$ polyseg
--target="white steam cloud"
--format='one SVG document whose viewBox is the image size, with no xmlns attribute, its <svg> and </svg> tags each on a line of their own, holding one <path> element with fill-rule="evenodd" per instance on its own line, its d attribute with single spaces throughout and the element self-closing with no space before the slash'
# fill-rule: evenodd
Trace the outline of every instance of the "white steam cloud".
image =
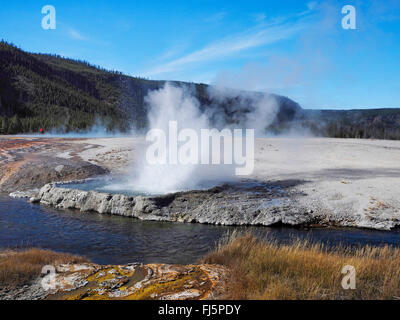
<svg viewBox="0 0 400 320">
<path fill-rule="evenodd" d="M 244 128 L 250 128 L 255 130 L 255 135 L 258 137 L 262 137 L 266 135 L 266 128 L 273 123 L 279 110 L 279 106 L 274 96 L 266 93 L 262 93 L 232 89 L 226 87 L 221 85 L 216 85 L 208 87 L 208 93 L 213 102 L 213 104 L 208 111 L 209 116 L 216 121 L 217 126 L 234 126 Z M 227 106 L 228 112 L 221 113 L 221 106 Z"/>
<path fill-rule="evenodd" d="M 228 165 L 222 165 L 218 166 L 197 164 L 148 164 L 144 156 L 146 150 L 143 150 L 143 160 L 135 167 L 132 187 L 136 190 L 143 192 L 154 193 L 163 193 L 180 191 L 185 190 L 210 187 L 223 181 L 230 181 L 233 177 L 233 167 Z M 189 87 L 178 87 L 166 82 L 164 87 L 158 90 L 151 91 L 146 98 L 146 102 L 149 107 L 149 129 L 160 129 L 168 133 L 169 121 L 176 121 L 178 125 L 178 131 L 184 129 L 189 128 L 196 131 L 200 137 L 200 129 L 211 129 L 208 116 L 200 111 L 200 104 Z"/>
<path fill-rule="evenodd" d="M 67 131 L 64 125 L 58 128 L 54 128 L 49 131 L 46 131 L 42 134 L 38 133 L 34 134 L 24 134 L 20 136 L 46 138 L 110 138 L 125 137 L 128 135 L 117 130 L 111 131 L 107 129 L 107 125 L 100 121 L 101 120 L 96 120 L 94 125 L 90 129 L 78 131 Z"/>
<path fill-rule="evenodd" d="M 265 135 L 265 128 L 275 120 L 278 109 L 278 105 L 273 96 L 265 94 L 240 91 L 227 89 L 223 87 L 210 87 L 207 92 L 209 100 L 213 102 L 209 105 L 201 106 L 194 93 L 195 88 L 187 86 L 177 86 L 167 82 L 163 88 L 149 92 L 145 100 L 149 108 L 149 129 L 160 129 L 164 132 L 168 132 L 170 121 L 176 121 L 178 125 L 178 131 L 189 128 L 196 131 L 199 137 L 202 129 L 222 128 L 237 129 L 254 129 L 257 135 Z M 146 149 L 142 149 L 142 160 L 136 164 L 129 188 L 142 192 L 151 193 L 165 193 L 185 190 L 206 188 L 237 179 L 235 175 L 235 165 L 192 164 L 149 164 L 145 158 Z M 199 153 L 209 152 L 200 148 Z M 199 154 L 200 159 L 203 154 Z"/>
</svg>

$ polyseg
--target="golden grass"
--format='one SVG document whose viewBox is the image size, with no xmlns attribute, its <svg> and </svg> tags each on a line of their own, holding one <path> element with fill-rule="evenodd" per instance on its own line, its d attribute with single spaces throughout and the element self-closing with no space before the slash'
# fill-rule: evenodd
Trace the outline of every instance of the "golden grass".
<svg viewBox="0 0 400 320">
<path fill-rule="evenodd" d="M 265 239 L 261 240 L 250 234 L 240 234 L 234 233 L 218 245 L 216 250 L 205 257 L 204 262 L 224 265 L 231 270 L 230 278 L 227 285 L 227 299 L 319 299 L 400 299 L 400 249 L 389 247 L 375 247 L 367 246 L 354 249 L 339 247 L 328 249 L 322 245 L 298 241 L 289 245 L 278 244 L 275 240 Z M 341 283 L 344 276 L 341 272 L 345 265 L 354 266 L 356 271 L 356 289 L 343 290 Z"/>
<path fill-rule="evenodd" d="M 88 261 L 85 258 L 68 254 L 54 252 L 49 250 L 33 249 L 22 251 L 6 251 L 0 252 L 0 286 L 12 286 L 12 287 L 25 284 L 39 276 L 44 265 L 55 265 L 65 263 L 79 263 Z"/>
</svg>

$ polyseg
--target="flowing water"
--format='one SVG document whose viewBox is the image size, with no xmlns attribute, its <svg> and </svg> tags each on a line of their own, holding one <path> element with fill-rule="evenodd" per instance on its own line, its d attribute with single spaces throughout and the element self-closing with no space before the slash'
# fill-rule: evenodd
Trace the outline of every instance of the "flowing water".
<svg viewBox="0 0 400 320">
<path fill-rule="evenodd" d="M 400 246 L 400 230 L 387 232 L 352 229 L 297 229 L 285 227 L 257 227 L 241 228 L 193 224 L 139 221 L 133 218 L 67 211 L 60 211 L 42 206 L 31 204 L 25 200 L 12 198 L 0 195 L 0 248 L 16 248 L 37 247 L 87 256 L 94 262 L 102 264 L 122 264 L 132 262 L 157 263 L 195 263 L 215 246 L 216 242 L 227 232 L 236 229 L 248 229 L 260 236 L 268 234 L 280 241 L 286 243 L 298 238 L 314 241 L 320 241 L 334 245 L 342 243 L 350 245 L 366 244 L 379 245 L 387 244 Z"/>
</svg>

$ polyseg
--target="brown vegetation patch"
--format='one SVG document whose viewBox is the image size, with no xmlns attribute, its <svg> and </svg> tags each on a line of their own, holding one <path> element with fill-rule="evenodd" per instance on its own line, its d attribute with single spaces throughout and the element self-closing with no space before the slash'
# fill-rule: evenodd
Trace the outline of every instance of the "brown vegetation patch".
<svg viewBox="0 0 400 320">
<path fill-rule="evenodd" d="M 54 265 L 68 263 L 81 263 L 86 261 L 85 258 L 64 253 L 59 253 L 48 250 L 32 249 L 22 251 L 6 251 L 0 253 L 0 287 L 7 286 L 14 287 L 25 284 L 40 276 L 43 266 L 48 265 Z"/>
<path fill-rule="evenodd" d="M 298 241 L 289 245 L 282 245 L 273 240 L 261 240 L 250 234 L 240 235 L 234 234 L 218 246 L 218 248 L 204 259 L 206 263 L 220 264 L 229 268 L 231 272 L 228 282 L 227 298 L 232 299 L 397 299 L 400 295 L 400 249 L 388 247 L 375 247 L 367 246 L 356 249 L 341 247 L 329 249 L 320 244 L 313 244 Z M 345 265 L 354 266 L 356 271 L 356 289 L 343 290 L 341 283 L 344 275 L 340 272 Z"/>
</svg>

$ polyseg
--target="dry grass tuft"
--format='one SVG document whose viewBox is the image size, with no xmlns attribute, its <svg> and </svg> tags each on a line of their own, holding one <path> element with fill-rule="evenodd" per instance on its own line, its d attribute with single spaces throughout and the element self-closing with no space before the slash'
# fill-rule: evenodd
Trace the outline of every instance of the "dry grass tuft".
<svg viewBox="0 0 400 320">
<path fill-rule="evenodd" d="M 63 253 L 57 253 L 49 250 L 33 249 L 22 251 L 6 251 L 0 252 L 0 287 L 7 286 L 14 287 L 25 284 L 32 280 L 40 275 L 43 266 L 48 265 L 55 265 L 65 263 L 79 263 L 88 261 L 85 258 Z"/>
<path fill-rule="evenodd" d="M 216 250 L 205 257 L 204 262 L 224 265 L 231 270 L 230 280 L 227 285 L 228 299 L 353 299 L 399 299 L 400 295 L 400 249 L 389 247 L 375 247 L 367 246 L 356 249 L 341 247 L 327 250 L 325 246 L 298 241 L 289 245 L 282 245 L 273 240 L 261 240 L 250 234 L 240 234 L 234 233 L 219 244 Z M 343 290 L 341 283 L 344 276 L 341 272 L 345 265 L 354 266 L 356 271 L 356 290 Z"/>
</svg>

